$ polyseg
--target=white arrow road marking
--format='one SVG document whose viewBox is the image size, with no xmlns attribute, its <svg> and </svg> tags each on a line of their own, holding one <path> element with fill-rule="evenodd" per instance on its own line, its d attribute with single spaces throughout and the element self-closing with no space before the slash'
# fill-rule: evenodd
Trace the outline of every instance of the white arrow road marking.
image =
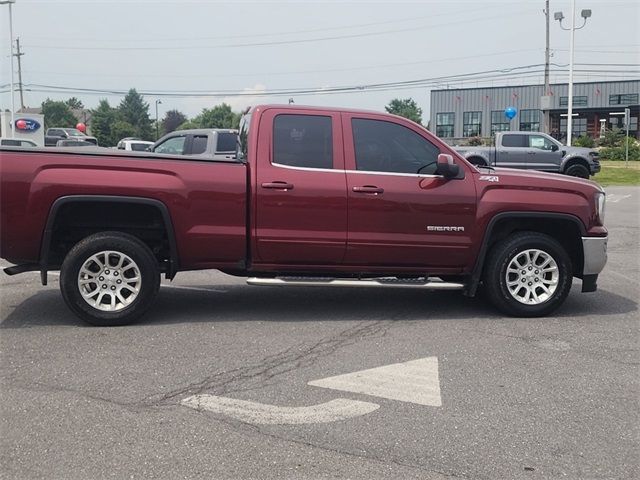
<svg viewBox="0 0 640 480">
<path fill-rule="evenodd" d="M 621 201 L 631 197 L 631 195 L 614 194 L 611 194 L 607 195 L 607 203 L 617 203 Z"/>
<path fill-rule="evenodd" d="M 353 400 L 337 399 L 317 405 L 302 407 L 283 407 L 236 399 L 206 394 L 201 394 L 186 398 L 181 403 L 182 405 L 199 410 L 204 410 L 229 416 L 244 422 L 255 424 L 300 424 L 325 423 L 343 420 L 373 412 L 379 408 L 377 404 Z"/>
<path fill-rule="evenodd" d="M 428 357 L 416 360 L 384 366 L 309 382 L 308 385 L 350 392 L 365 394 L 379 397 L 430 406 L 442 406 L 440 391 L 437 357 Z"/>
</svg>

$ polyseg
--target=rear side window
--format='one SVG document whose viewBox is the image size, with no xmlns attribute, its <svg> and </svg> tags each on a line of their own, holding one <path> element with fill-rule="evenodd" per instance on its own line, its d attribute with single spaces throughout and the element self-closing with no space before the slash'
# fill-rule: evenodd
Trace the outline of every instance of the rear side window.
<svg viewBox="0 0 640 480">
<path fill-rule="evenodd" d="M 278 164 L 297 167 L 333 169 L 332 121 L 330 117 L 313 115 L 302 115 L 282 114 L 275 117 L 274 123 L 273 142 L 274 146 L 273 157 L 273 163 Z"/>
<path fill-rule="evenodd" d="M 508 135 L 503 135 L 502 140 L 502 147 L 528 147 L 528 143 L 527 136 L 525 135 L 510 134 Z"/>
<path fill-rule="evenodd" d="M 208 137 L 205 135 L 193 135 L 192 141 L 191 154 L 195 155 L 205 153 L 207 148 L 207 143 Z"/>
<path fill-rule="evenodd" d="M 216 151 L 221 152 L 233 152 L 236 150 L 237 140 L 237 134 L 230 132 L 219 132 L 218 135 L 217 142 Z"/>
</svg>

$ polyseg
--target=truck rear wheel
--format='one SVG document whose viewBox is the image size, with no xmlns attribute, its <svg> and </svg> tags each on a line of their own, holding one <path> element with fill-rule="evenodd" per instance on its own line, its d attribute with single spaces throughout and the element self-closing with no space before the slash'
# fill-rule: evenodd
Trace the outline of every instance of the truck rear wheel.
<svg viewBox="0 0 640 480">
<path fill-rule="evenodd" d="M 570 290 L 572 282 L 572 266 L 570 258 L 562 245 L 550 236 L 534 232 L 521 232 L 513 235 L 495 245 L 488 256 L 484 277 L 484 283 L 489 298 L 496 307 L 506 314 L 521 317 L 534 317 L 547 315 L 560 306 L 566 298 Z"/>
<path fill-rule="evenodd" d="M 98 326 L 119 326 L 134 322 L 149 309 L 158 292 L 160 283 L 160 275 L 157 261 L 148 247 L 134 236 L 117 232 L 102 232 L 87 237 L 74 246 L 67 255 L 61 269 L 60 285 L 63 297 L 67 305 L 78 317 L 91 324 Z"/>
</svg>

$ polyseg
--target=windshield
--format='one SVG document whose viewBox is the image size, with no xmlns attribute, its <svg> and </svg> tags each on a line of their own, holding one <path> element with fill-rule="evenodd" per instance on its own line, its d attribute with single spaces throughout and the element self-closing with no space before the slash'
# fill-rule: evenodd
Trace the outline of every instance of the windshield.
<svg viewBox="0 0 640 480">
<path fill-rule="evenodd" d="M 149 147 L 153 144 L 141 143 L 131 143 L 131 150 L 134 151 L 145 151 L 149 149 Z"/>
<path fill-rule="evenodd" d="M 70 128 L 71 129 L 66 129 L 67 134 L 70 136 L 76 136 L 81 137 L 86 135 L 80 131 L 79 130 Z"/>
</svg>

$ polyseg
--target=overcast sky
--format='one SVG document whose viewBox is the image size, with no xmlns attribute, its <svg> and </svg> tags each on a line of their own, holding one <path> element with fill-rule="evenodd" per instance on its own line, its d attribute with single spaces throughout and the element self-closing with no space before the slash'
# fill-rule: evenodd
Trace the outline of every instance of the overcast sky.
<svg viewBox="0 0 640 480">
<path fill-rule="evenodd" d="M 21 37 L 23 84 L 63 87 L 121 91 L 133 87 L 144 92 L 246 92 L 304 88 L 330 88 L 425 79 L 544 63 L 544 0 L 375 2 L 365 1 L 283 2 L 120 0 L 99 1 L 18 0 L 13 8 L 14 36 Z M 577 73 L 576 82 L 600 79 L 640 78 L 640 0 L 577 0 L 577 11 L 587 7 L 594 11 L 585 28 L 576 32 L 576 64 L 618 64 L 622 66 L 575 66 L 582 70 L 604 69 L 618 73 Z M 161 97 L 160 114 L 174 107 L 191 116 L 224 100 L 236 109 L 258 103 L 282 103 L 292 96 L 297 104 L 345 106 L 381 110 L 393 97 L 413 97 L 423 109 L 425 122 L 428 118 L 429 86 L 320 95 L 246 96 L 174 98 L 148 94 L 145 98 L 151 105 Z M 0 51 L 2 60 L 0 106 L 9 109 L 9 63 L 8 6 L 0 5 Z M 38 106 L 45 98 L 64 99 L 74 95 L 93 108 L 101 97 L 116 105 L 121 95 L 25 91 L 26 106 Z M 442 81 L 440 88 L 485 85 L 518 85 L 542 82 L 541 67 L 532 67 L 532 74 L 470 82 Z M 552 62 L 562 65 L 568 63 L 569 34 L 552 21 L 551 32 Z M 569 17 L 570 1 L 551 0 L 551 13 L 561 10 Z M 565 73 L 552 74 L 552 81 L 566 81 Z"/>
</svg>

